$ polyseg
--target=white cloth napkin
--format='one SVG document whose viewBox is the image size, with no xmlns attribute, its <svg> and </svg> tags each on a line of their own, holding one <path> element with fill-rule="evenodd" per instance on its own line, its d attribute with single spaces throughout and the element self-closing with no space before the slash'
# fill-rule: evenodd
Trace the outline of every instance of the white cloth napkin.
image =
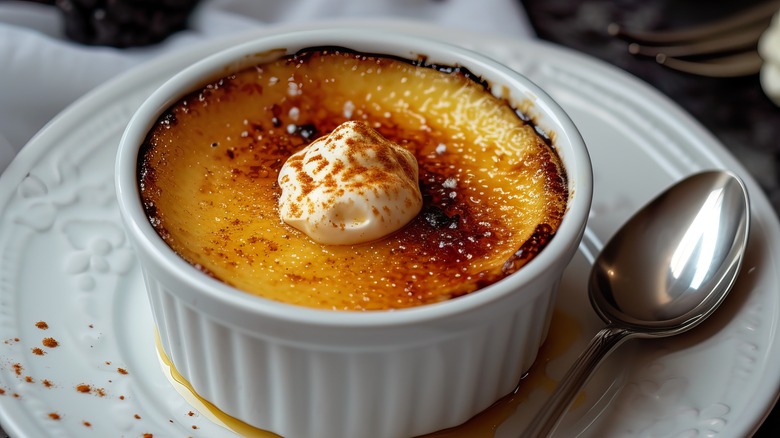
<svg viewBox="0 0 780 438">
<path fill-rule="evenodd" d="M 208 39 L 275 24 L 296 24 L 337 19 L 404 19 L 424 22 L 432 25 L 473 32 L 515 37 L 531 37 L 531 29 L 519 0 L 263 0 L 203 0 L 191 19 L 191 29 L 174 35 L 158 45 L 143 48 L 121 49 L 85 46 L 70 41 L 64 37 L 62 19 L 54 7 L 37 3 L 16 1 L 0 3 L 0 72 L 0 172 L 5 169 L 13 157 L 39 129 L 76 99 L 103 82 L 152 58 Z"/>
</svg>

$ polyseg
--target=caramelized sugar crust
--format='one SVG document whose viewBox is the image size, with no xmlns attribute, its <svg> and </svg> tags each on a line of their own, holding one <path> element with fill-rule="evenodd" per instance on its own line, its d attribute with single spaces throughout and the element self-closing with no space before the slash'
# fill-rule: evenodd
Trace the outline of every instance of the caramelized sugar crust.
<svg viewBox="0 0 780 438">
<path fill-rule="evenodd" d="M 139 156 L 139 183 L 146 212 L 154 228 L 173 250 L 199 269 L 239 289 L 279 301 L 311 307 L 339 310 L 373 310 L 409 307 L 446 300 L 476 291 L 513 273 L 534 256 L 554 236 L 566 208 L 568 193 L 566 176 L 555 150 L 504 101 L 493 97 L 484 86 L 459 69 L 443 69 L 330 48 L 310 51 L 251 68 L 217 81 L 189 95 L 166 111 L 150 132 Z M 424 202 L 423 211 L 404 228 L 381 240 L 352 246 L 322 246 L 280 220 L 277 205 L 280 190 L 276 182 L 279 169 L 290 155 L 349 119 L 366 121 L 385 137 L 411 150 L 419 162 L 419 180 Z"/>
</svg>

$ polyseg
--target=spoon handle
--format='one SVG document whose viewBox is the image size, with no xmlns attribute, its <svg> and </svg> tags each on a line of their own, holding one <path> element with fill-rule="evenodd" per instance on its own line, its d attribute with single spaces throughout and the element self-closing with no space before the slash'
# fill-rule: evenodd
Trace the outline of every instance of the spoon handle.
<svg viewBox="0 0 780 438">
<path fill-rule="evenodd" d="M 633 332 L 624 328 L 607 326 L 597 333 L 558 385 L 555 391 L 540 410 L 522 435 L 523 438 L 538 438 L 550 436 L 565 412 L 577 394 L 589 379 L 599 364 L 609 353 L 630 336 Z"/>
</svg>

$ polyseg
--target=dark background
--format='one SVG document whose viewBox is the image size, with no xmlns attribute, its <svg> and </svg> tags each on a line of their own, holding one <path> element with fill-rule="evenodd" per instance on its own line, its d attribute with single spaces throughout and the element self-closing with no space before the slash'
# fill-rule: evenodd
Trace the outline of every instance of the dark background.
<svg viewBox="0 0 780 438">
<path fill-rule="evenodd" d="M 675 71 L 656 63 L 654 59 L 633 56 L 627 52 L 628 42 L 608 34 L 607 29 L 610 23 L 617 23 L 631 29 L 644 30 L 680 29 L 726 17 L 751 6 L 758 5 L 762 1 L 632 0 L 521 0 L 539 38 L 586 53 L 616 66 L 645 81 L 676 102 L 713 133 L 728 150 L 741 162 L 764 189 L 776 213 L 780 212 L 780 172 L 778 160 L 780 156 L 780 108 L 764 95 L 757 74 L 735 78 L 708 78 Z M 775 409 L 755 436 L 759 438 L 780 436 L 769 431 L 780 425 L 780 406 Z"/>
<path fill-rule="evenodd" d="M 710 78 L 673 71 L 657 63 L 652 59 L 630 55 L 627 50 L 627 42 L 609 35 L 606 28 L 613 22 L 632 29 L 645 30 L 679 29 L 725 17 L 762 2 L 757 0 L 734 1 L 666 0 L 587 0 L 521 0 L 524 6 L 536 33 L 541 38 L 588 54 L 621 68 L 648 83 L 671 98 L 690 113 L 719 139 L 726 147 L 751 173 L 763 187 L 776 212 L 780 212 L 780 172 L 778 160 L 780 153 L 780 108 L 765 96 L 761 88 L 758 75 L 735 78 Z"/>
</svg>

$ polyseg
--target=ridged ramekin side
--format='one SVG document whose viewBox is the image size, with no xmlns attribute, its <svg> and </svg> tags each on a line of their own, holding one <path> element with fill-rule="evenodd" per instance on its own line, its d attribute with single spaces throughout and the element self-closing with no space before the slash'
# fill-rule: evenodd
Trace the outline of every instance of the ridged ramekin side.
<svg viewBox="0 0 780 438">
<path fill-rule="evenodd" d="M 178 372 L 191 384 L 199 396 L 209 401 L 225 413 L 253 426 L 289 437 L 330 437 L 363 436 L 381 437 L 414 436 L 458 425 L 514 389 L 523 373 L 530 367 L 546 334 L 555 295 L 555 288 L 536 292 L 536 298 L 514 311 L 495 311 L 495 317 L 437 336 L 421 336 L 419 340 L 398 339 L 395 344 L 339 346 L 301 344 L 270 337 L 258 337 L 231 325 L 230 321 L 218 321 L 186 303 L 153 276 L 145 274 L 147 289 L 164 352 Z M 392 327 L 382 337 L 393 338 Z M 346 400 L 339 404 L 332 400 Z"/>
</svg>

